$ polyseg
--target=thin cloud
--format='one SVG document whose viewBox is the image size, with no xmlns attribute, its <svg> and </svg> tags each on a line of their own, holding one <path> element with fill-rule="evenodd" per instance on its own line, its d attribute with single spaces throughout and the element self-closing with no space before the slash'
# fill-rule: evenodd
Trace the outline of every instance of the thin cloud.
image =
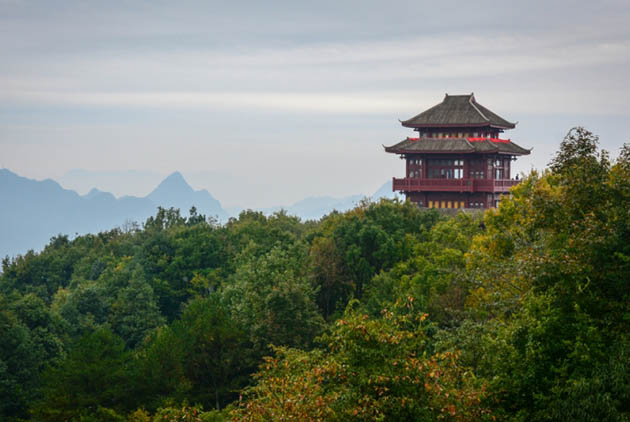
<svg viewBox="0 0 630 422">
<path fill-rule="evenodd" d="M 630 98 L 626 93 L 630 78 L 630 38 L 627 28 L 630 6 L 627 0 L 568 3 L 554 0 L 511 3 L 483 0 L 465 3 L 458 1 L 364 1 L 324 0 L 312 4 L 287 0 L 264 2 L 178 2 L 113 0 L 105 3 L 79 1 L 0 1 L 0 156 L 4 164 L 27 176 L 50 177 L 76 167 L 106 170 L 144 169 L 164 174 L 174 170 L 221 171 L 220 183 L 205 186 L 224 202 L 243 205 L 290 203 L 312 194 L 344 195 L 371 191 L 402 169 L 397 159 L 384 154 L 381 147 L 412 133 L 400 127 L 395 118 L 406 118 L 440 101 L 444 93 L 475 93 L 480 102 L 520 125 L 508 134 L 526 147 L 535 147 L 535 153 L 516 162 L 520 169 L 543 167 L 570 126 L 583 123 L 602 135 L 602 144 L 612 151 L 627 139 L 625 122 L 630 114 Z"/>
<path fill-rule="evenodd" d="M 472 36 L 467 37 L 423 38 L 405 41 L 323 45 L 286 49 L 257 49 L 232 53 L 195 51 L 115 57 L 83 56 L 62 57 L 49 66 L 44 77 L 38 69 L 46 65 L 35 59 L 15 63 L 0 73 L 5 90 L 0 94 L 0 103 L 55 106 L 88 106 L 125 107 L 259 109 L 288 110 L 334 113 L 379 113 L 395 110 L 406 110 L 424 93 L 433 98 L 438 91 L 433 86 L 435 81 L 477 78 L 484 79 L 510 74 L 524 83 L 534 81 L 532 72 L 568 70 L 574 75 L 591 67 L 630 65 L 630 40 L 603 42 L 562 44 L 563 40 L 549 40 L 544 43 L 539 39 L 523 37 L 488 38 Z M 559 91 L 557 97 L 566 99 L 566 104 L 553 101 L 531 103 L 529 110 L 521 100 L 519 112 L 571 111 L 576 104 L 585 112 L 602 113 L 614 106 L 616 112 L 630 112 L 625 92 L 612 89 L 607 90 L 586 84 L 580 88 L 594 95 L 588 102 L 576 101 L 574 90 Z M 541 92 L 530 91 L 523 95 L 536 97 L 549 92 L 543 79 Z M 388 89 L 373 89 L 379 85 Z"/>
</svg>

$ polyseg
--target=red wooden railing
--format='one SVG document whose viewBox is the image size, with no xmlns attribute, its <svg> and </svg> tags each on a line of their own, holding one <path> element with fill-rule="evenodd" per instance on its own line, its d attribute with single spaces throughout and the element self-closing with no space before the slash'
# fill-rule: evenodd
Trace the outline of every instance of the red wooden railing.
<svg viewBox="0 0 630 422">
<path fill-rule="evenodd" d="M 474 179 L 429 179 L 407 178 L 393 178 L 393 191 L 440 191 L 463 192 L 475 192 L 479 191 L 486 192 L 504 192 L 521 181 L 505 179 L 496 180 Z"/>
</svg>

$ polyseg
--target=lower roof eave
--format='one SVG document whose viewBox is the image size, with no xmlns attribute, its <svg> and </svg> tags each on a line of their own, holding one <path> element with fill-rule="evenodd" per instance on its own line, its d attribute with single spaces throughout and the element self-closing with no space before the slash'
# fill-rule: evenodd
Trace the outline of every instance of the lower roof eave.
<svg viewBox="0 0 630 422">
<path fill-rule="evenodd" d="M 476 151 L 464 150 L 444 150 L 436 151 L 430 150 L 432 151 L 420 150 L 392 150 L 386 148 L 386 152 L 400 154 L 474 154 Z"/>
<path fill-rule="evenodd" d="M 525 153 L 516 152 L 494 151 L 481 151 L 459 150 L 447 150 L 437 151 L 415 150 L 398 150 L 390 149 L 386 148 L 385 151 L 389 153 L 402 154 L 429 154 L 433 155 L 442 154 L 460 154 L 493 155 L 500 155 L 519 156 L 528 155 L 531 153 L 529 151 Z"/>
</svg>

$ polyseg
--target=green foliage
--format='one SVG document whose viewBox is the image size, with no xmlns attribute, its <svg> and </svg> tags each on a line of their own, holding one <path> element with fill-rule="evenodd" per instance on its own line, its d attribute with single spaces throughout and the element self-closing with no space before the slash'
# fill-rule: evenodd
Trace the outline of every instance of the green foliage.
<svg viewBox="0 0 630 422">
<path fill-rule="evenodd" d="M 128 346 L 132 348 L 141 343 L 151 331 L 160 326 L 164 323 L 164 319 L 160 313 L 151 286 L 145 281 L 143 269 L 139 266 L 134 269 L 128 286 L 120 290 L 115 301 L 112 303 L 109 320 L 114 332 L 126 340 Z"/>
<path fill-rule="evenodd" d="M 282 212 L 269 216 L 249 210 L 222 226 L 191 209 L 188 218 L 175 209 L 160 209 L 142 225 L 135 224 L 95 235 L 54 237 L 43 251 L 3 260 L 0 278 L 0 420 L 76 421 L 227 420 L 230 409 L 233 420 L 460 420 L 551 421 L 630 420 L 630 339 L 630 144 L 613 161 L 597 148 L 598 138 L 580 127 L 568 133 L 548 171 L 533 172 L 483 218 L 462 214 L 451 218 L 398 201 L 365 202 L 347 213 L 335 212 L 318 221 L 303 222 Z"/>
<path fill-rule="evenodd" d="M 140 408 L 130 414 L 127 419 L 128 422 L 151 422 L 151 418 L 149 413 L 144 409 Z"/>
<path fill-rule="evenodd" d="M 154 422 L 203 422 L 201 417 L 202 411 L 195 407 L 190 407 L 185 405 L 181 407 L 167 407 L 158 409 L 153 419 Z"/>
<path fill-rule="evenodd" d="M 319 334 L 323 326 L 323 320 L 314 301 L 314 293 L 306 275 L 306 247 L 300 243 L 296 243 L 286 249 L 278 245 L 262 256 L 252 258 L 237 269 L 232 283 L 226 286 L 223 293 L 232 311 L 233 317 L 242 327 L 246 327 L 249 339 L 256 350 L 267 353 L 269 344 L 308 348 L 315 336 Z"/>
<path fill-rule="evenodd" d="M 133 362 L 131 354 L 125 350 L 125 342 L 109 330 L 103 328 L 84 336 L 74 343 L 68 353 L 67 357 L 54 366 L 48 368 L 43 374 L 43 397 L 34 408 L 36 418 L 43 421 L 88 420 L 92 419 L 117 420 L 117 412 L 129 411 L 133 400 L 133 389 L 132 374 Z"/>
<path fill-rule="evenodd" d="M 597 151 L 597 137 L 578 127 L 568 134 L 551 166 L 551 171 L 530 176 L 513 190 L 513 198 L 503 200 L 499 209 L 486 214 L 486 233 L 477 237 L 468 258 L 468 269 L 473 276 L 468 301 L 472 315 L 498 329 L 486 332 L 486 348 L 493 350 L 492 360 L 481 365 L 484 375 L 493 379 L 492 388 L 501 398 L 501 411 L 509 418 L 516 420 L 594 420 L 601 418 L 626 419 L 629 412 L 624 403 L 626 387 L 605 382 L 592 370 L 608 371 L 612 365 L 606 362 L 621 334 L 628 331 L 630 265 L 627 258 L 630 233 L 627 222 L 630 198 L 625 187 L 630 182 L 626 154 L 622 152 L 619 161 L 611 166 L 606 153 Z M 569 397 L 582 398 L 580 406 L 570 405 Z M 620 383 L 628 382 L 621 376 Z"/>
<path fill-rule="evenodd" d="M 173 327 L 173 332 L 181 346 L 183 352 L 182 361 L 185 375 L 192 385 L 189 398 L 210 407 L 214 406 L 217 410 L 233 399 L 235 389 L 239 388 L 238 379 L 244 368 L 243 349 L 244 337 L 239 326 L 232 319 L 229 312 L 216 295 L 206 299 L 199 299 L 191 303 L 186 309 L 180 321 L 176 322 Z"/>
<path fill-rule="evenodd" d="M 37 382 L 40 357 L 37 352 L 36 344 L 31 337 L 28 327 L 19 321 L 14 314 L 6 309 L 4 298 L 0 295 L 0 415 L 3 420 L 17 420 L 27 416 L 27 407 L 35 397 L 33 389 Z"/>
<path fill-rule="evenodd" d="M 310 235 L 313 239 L 310 253 L 312 282 L 318 290 L 317 302 L 326 319 L 332 319 L 339 316 L 351 298 L 362 298 L 366 286 L 373 277 L 381 271 L 389 269 L 396 263 L 412 256 L 414 241 L 423 240 L 426 233 L 440 218 L 436 211 L 423 212 L 411 203 L 402 203 L 383 200 L 377 203 L 365 202 L 355 209 L 344 214 L 332 214 L 322 220 L 320 228 Z"/>
<path fill-rule="evenodd" d="M 366 315 L 351 312 L 335 323 L 330 332 L 320 339 L 327 345 L 323 351 L 304 352 L 290 349 L 278 349 L 276 358 L 267 358 L 257 375 L 258 383 L 247 391 L 245 401 L 233 413 L 233 421 L 290 420 L 304 421 L 321 420 L 364 420 L 368 421 L 381 420 L 393 421 L 428 420 L 476 421 L 490 419 L 490 412 L 481 405 L 483 390 L 468 373 L 458 366 L 456 355 L 449 353 L 438 355 L 427 355 L 426 340 L 421 324 L 427 315 L 416 313 L 409 301 L 407 311 L 394 313 L 385 310 L 381 319 L 371 319 Z"/>
<path fill-rule="evenodd" d="M 554 387 L 553 395 L 554 399 L 550 406 L 551 412 L 550 419 L 561 421 L 569 420 L 578 421 L 630 421 L 630 341 L 625 336 L 612 348 L 610 356 L 595 363 L 591 370 L 579 377 L 575 377 L 572 382 L 565 385 Z"/>
<path fill-rule="evenodd" d="M 422 310 L 431 314 L 433 320 L 445 326 L 456 324 L 462 317 L 461 312 L 464 308 L 465 290 L 463 281 L 467 278 L 464 255 L 470 249 L 472 237 L 482 231 L 478 217 L 460 214 L 454 218 L 437 222 L 421 241 L 411 238 L 406 239 L 408 247 L 412 252 L 410 257 L 395 264 L 392 268 L 377 275 L 368 283 L 363 300 L 364 307 L 371 315 L 377 315 L 383 308 L 391 306 L 398 300 L 414 297 L 416 305 Z"/>
</svg>

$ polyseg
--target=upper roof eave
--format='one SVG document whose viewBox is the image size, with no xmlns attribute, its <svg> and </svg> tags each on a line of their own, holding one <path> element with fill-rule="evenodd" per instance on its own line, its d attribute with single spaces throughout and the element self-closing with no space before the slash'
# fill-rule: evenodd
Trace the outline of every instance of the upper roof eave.
<svg viewBox="0 0 630 422">
<path fill-rule="evenodd" d="M 469 124 L 414 124 L 406 123 L 409 121 L 401 121 L 401 125 L 405 127 L 412 128 L 440 128 L 473 127 L 489 127 L 503 129 L 512 129 L 516 127 L 516 123 L 512 123 L 509 125 L 500 125 L 487 123 Z"/>
<path fill-rule="evenodd" d="M 476 151 L 466 150 L 445 150 L 441 151 L 429 150 L 417 150 L 395 149 L 391 149 L 390 147 L 386 147 L 385 150 L 386 152 L 400 154 L 472 154 L 477 153 Z"/>
</svg>

